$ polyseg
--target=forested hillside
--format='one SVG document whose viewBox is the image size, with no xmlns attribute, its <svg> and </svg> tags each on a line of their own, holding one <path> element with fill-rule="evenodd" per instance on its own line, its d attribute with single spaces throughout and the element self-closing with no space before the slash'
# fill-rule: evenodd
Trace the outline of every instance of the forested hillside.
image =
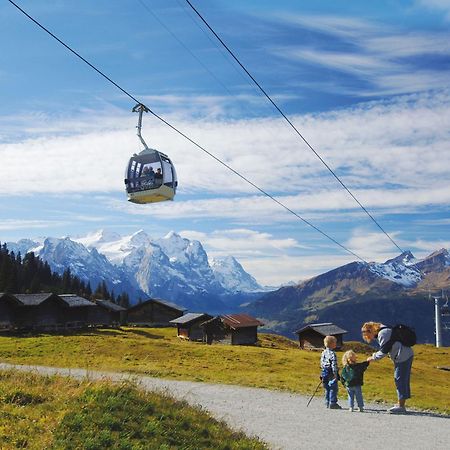
<svg viewBox="0 0 450 450">
<path fill-rule="evenodd" d="M 90 283 L 86 283 L 76 276 L 72 275 L 70 269 L 65 269 L 62 276 L 52 271 L 48 263 L 35 256 L 33 252 L 27 253 L 23 259 L 20 253 L 16 254 L 12 251 L 7 250 L 6 243 L 0 246 L 0 292 L 9 293 L 28 293 L 51 292 L 58 294 L 67 293 L 72 293 L 92 300 L 99 298 L 110 300 L 125 307 L 129 307 L 129 299 L 128 294 L 122 293 L 116 297 L 113 291 L 109 292 L 105 282 L 99 283 L 96 288 L 92 290 Z"/>
</svg>

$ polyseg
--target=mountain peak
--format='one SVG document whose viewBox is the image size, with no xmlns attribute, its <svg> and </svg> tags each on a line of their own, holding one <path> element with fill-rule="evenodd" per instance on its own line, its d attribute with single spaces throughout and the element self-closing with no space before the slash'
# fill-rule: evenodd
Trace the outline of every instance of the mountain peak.
<svg viewBox="0 0 450 450">
<path fill-rule="evenodd" d="M 436 251 L 432 253 L 424 259 L 426 259 L 433 258 L 439 256 L 449 257 L 449 253 L 447 249 L 443 248 L 440 248 L 442 249 Z"/>
<path fill-rule="evenodd" d="M 183 239 L 179 234 L 172 230 L 173 231 L 171 231 L 165 235 L 162 239 L 169 240 L 174 240 Z"/>
<path fill-rule="evenodd" d="M 396 257 L 388 260 L 384 264 L 399 263 L 405 265 L 409 265 L 414 263 L 416 260 L 415 256 L 410 252 L 412 251 L 407 250 L 402 253 Z"/>
<path fill-rule="evenodd" d="M 150 243 L 150 239 L 146 232 L 141 229 L 131 235 L 130 238 L 130 242 L 135 245 L 145 245 Z"/>
</svg>

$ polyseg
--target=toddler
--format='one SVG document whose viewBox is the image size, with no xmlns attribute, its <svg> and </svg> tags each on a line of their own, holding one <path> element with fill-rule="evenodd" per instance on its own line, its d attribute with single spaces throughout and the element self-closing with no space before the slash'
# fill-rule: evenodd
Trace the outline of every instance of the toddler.
<svg viewBox="0 0 450 450">
<path fill-rule="evenodd" d="M 364 371 L 368 368 L 369 362 L 366 361 L 361 363 L 357 363 L 357 354 L 352 350 L 345 352 L 342 358 L 343 369 L 341 375 L 341 380 L 348 392 L 348 397 L 349 411 L 355 411 L 354 402 L 355 396 L 360 413 L 364 411 L 364 404 L 362 392 L 363 378 Z"/>
</svg>

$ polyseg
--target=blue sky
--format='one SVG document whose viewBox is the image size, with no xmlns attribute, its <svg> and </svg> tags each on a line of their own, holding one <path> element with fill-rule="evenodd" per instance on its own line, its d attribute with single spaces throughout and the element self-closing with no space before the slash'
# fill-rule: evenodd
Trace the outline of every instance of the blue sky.
<svg viewBox="0 0 450 450">
<path fill-rule="evenodd" d="M 255 190 L 149 114 L 144 119 L 143 134 L 148 144 L 172 156 L 179 176 L 179 190 L 175 201 L 154 205 L 134 205 L 127 202 L 123 187 L 124 169 L 130 155 L 140 149 L 132 101 L 58 44 L 7 2 L 2 2 L 0 36 L 0 242 L 38 236 L 79 236 L 103 227 L 125 235 L 143 229 L 157 239 L 173 229 L 185 237 L 199 239 L 210 256 L 234 255 L 262 284 L 277 284 L 309 277 L 355 259 Z M 422 257 L 441 247 L 449 248 L 450 160 L 450 0 L 384 1 L 212 1 L 198 0 L 194 4 L 324 159 L 402 248 Z M 345 192 L 256 89 L 195 16 L 183 0 L 84 1 L 16 1 L 20 6 L 139 100 L 313 224 L 368 261 L 383 261 L 399 252 Z"/>
</svg>

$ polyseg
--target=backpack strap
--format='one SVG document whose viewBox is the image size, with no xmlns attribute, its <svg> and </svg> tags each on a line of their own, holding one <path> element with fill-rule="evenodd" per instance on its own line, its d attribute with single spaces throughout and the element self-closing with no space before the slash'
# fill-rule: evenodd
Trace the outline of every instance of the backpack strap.
<svg viewBox="0 0 450 450">
<path fill-rule="evenodd" d="M 386 329 L 391 329 L 391 335 L 390 339 L 386 342 L 380 347 L 380 351 L 384 354 L 388 354 L 391 350 L 394 343 L 395 343 L 395 339 L 392 338 L 393 327 L 391 326 L 384 326 L 386 327 L 381 327 L 379 331 Z"/>
</svg>

